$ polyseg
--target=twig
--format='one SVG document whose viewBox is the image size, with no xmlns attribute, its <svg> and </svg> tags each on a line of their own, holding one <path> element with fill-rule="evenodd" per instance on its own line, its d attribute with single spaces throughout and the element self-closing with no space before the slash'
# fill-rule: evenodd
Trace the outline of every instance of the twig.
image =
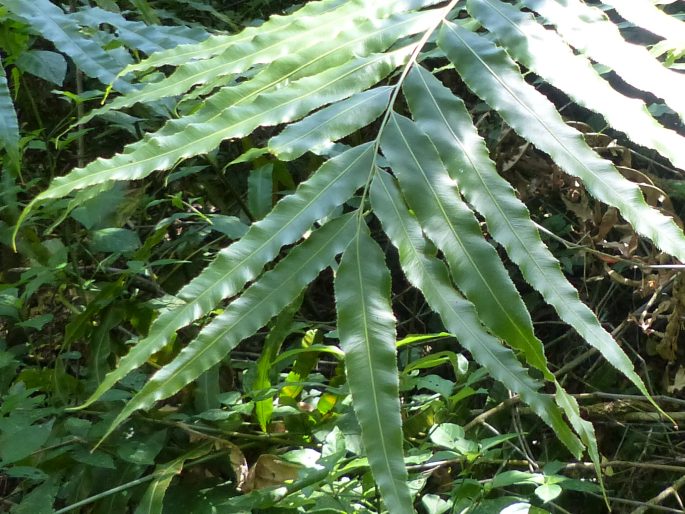
<svg viewBox="0 0 685 514">
<path fill-rule="evenodd" d="M 513 396 L 505 400 L 496 406 L 482 413 L 477 416 L 464 426 L 464 430 L 467 431 L 479 424 L 483 424 L 488 418 L 498 413 L 507 409 L 512 406 L 517 404 L 521 401 L 519 396 Z"/>
<path fill-rule="evenodd" d="M 637 508 L 638 509 L 633 510 L 631 514 L 641 514 L 646 513 L 648 509 L 653 508 L 665 500 L 670 496 L 676 494 L 678 490 L 685 484 L 685 474 L 675 482 L 670 486 L 654 497 L 646 502 L 646 504 Z"/>
</svg>

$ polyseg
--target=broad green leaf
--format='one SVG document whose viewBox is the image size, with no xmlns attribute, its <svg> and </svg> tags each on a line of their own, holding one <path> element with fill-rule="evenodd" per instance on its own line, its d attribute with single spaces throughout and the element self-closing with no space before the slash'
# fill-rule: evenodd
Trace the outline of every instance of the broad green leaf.
<svg viewBox="0 0 685 514">
<path fill-rule="evenodd" d="M 205 40 L 209 35 L 206 31 L 200 28 L 190 28 L 178 25 L 174 26 L 164 26 L 159 24 L 149 25 L 145 23 L 127 20 L 119 14 L 96 7 L 89 7 L 68 15 L 82 26 L 90 27 L 97 30 L 103 22 L 116 28 L 116 38 L 131 48 L 150 54 L 183 45 L 197 43 Z"/>
<path fill-rule="evenodd" d="M 43 483 L 39 485 L 24 497 L 21 502 L 11 509 L 12 514 L 50 514 L 54 511 L 53 506 L 60 489 L 60 485 L 54 476 Z"/>
<path fill-rule="evenodd" d="M 40 35 L 54 44 L 56 49 L 69 56 L 80 69 L 88 76 L 99 79 L 104 84 L 114 83 L 115 88 L 122 91 L 127 91 L 132 89 L 131 85 L 120 79 L 116 81 L 116 75 L 121 68 L 120 64 L 91 38 L 81 33 L 78 24 L 64 13 L 61 8 L 48 0 L 3 0 L 3 4 L 11 13 L 25 21 Z"/>
<path fill-rule="evenodd" d="M 256 365 L 256 377 L 252 386 L 252 393 L 257 393 L 261 390 L 271 388 L 270 376 L 274 360 L 280 351 L 283 343 L 291 331 L 294 317 L 300 308 L 302 296 L 280 312 L 275 319 L 265 339 L 261 353 Z M 263 432 L 267 433 L 273 410 L 273 398 L 269 397 L 255 402 L 255 414 Z"/>
<path fill-rule="evenodd" d="M 468 201 L 486 220 L 489 232 L 506 250 L 509 256 L 519 267 L 525 280 L 541 294 L 545 301 L 554 307 L 560 318 L 570 325 L 587 341 L 595 341 L 609 351 L 621 352 L 620 348 L 589 308 L 580 301 L 577 292 L 564 276 L 557 261 L 542 241 L 525 205 L 518 199 L 514 190 L 498 173 L 494 164 L 490 159 L 485 141 L 478 135 L 463 101 L 456 97 L 429 72 L 418 66 L 408 76 L 403 87 L 410 108 L 419 126 L 429 134 L 450 174 L 459 184 L 460 190 Z M 594 458 L 593 448 L 596 444 L 591 425 L 585 426 L 576 411 L 570 410 L 571 402 L 559 403 Z"/>
<path fill-rule="evenodd" d="M 630 22 L 670 41 L 673 43 L 685 48 L 685 22 L 660 10 L 651 2 L 647 0 L 602 0 L 604 4 L 608 5 L 614 8 L 619 15 Z"/>
<path fill-rule="evenodd" d="M 272 209 L 273 183 L 273 163 L 268 163 L 251 171 L 248 180 L 248 207 L 254 219 L 261 219 Z"/>
<path fill-rule="evenodd" d="M 647 205 L 638 186 L 624 178 L 609 161 L 602 159 L 587 145 L 579 132 L 566 125 L 552 103 L 525 81 L 515 65 L 504 51 L 486 39 L 446 21 L 441 30 L 438 42 L 470 89 L 494 108 L 511 127 L 541 150 L 549 154 L 559 167 L 568 173 L 581 179 L 591 194 L 601 201 L 618 209 L 624 218 L 630 222 L 640 234 L 649 238 L 661 249 L 681 259 L 685 259 L 685 237 L 673 220 Z"/>
<path fill-rule="evenodd" d="M 622 131 L 633 141 L 641 145 L 654 149 L 667 158 L 677 167 L 685 169 L 685 139 L 676 132 L 665 128 L 652 117 L 643 101 L 622 95 L 600 76 L 587 58 L 576 54 L 554 31 L 546 29 L 529 13 L 524 13 L 498 0 L 469 0 L 467 4 L 470 13 L 477 19 L 504 45 L 511 56 L 554 86 L 568 94 L 575 102 L 603 115 L 610 126 Z M 685 23 L 674 20 L 685 27 Z"/>
<path fill-rule="evenodd" d="M 612 69 L 625 81 L 642 90 L 662 98 L 685 122 L 685 98 L 682 93 L 685 88 L 685 76 L 665 67 L 647 51 L 644 47 L 626 42 L 616 27 L 601 10 L 584 4 L 577 0 L 566 0 L 562 3 L 554 0 L 523 0 L 523 4 L 542 15 L 548 22 L 554 24 L 560 35 L 579 51 L 585 54 L 590 58 Z"/>
<path fill-rule="evenodd" d="M 562 492 L 562 488 L 556 484 L 544 484 L 535 488 L 535 495 L 539 497 L 544 503 L 551 501 L 558 497 Z"/>
<path fill-rule="evenodd" d="M 325 0 L 327 1 L 309 2 L 289 16 L 273 16 L 266 22 L 256 27 L 248 27 L 236 35 L 213 35 L 198 44 L 184 45 L 180 47 L 156 53 L 137 63 L 128 66 L 119 74 L 123 76 L 133 72 L 150 70 L 154 68 L 165 66 L 177 66 L 193 61 L 207 59 L 230 50 L 239 52 L 235 46 L 257 39 L 266 41 L 282 38 L 281 34 L 289 32 L 287 29 L 289 25 L 300 22 L 299 18 L 317 17 L 336 9 L 342 4 L 347 3 L 346 0 Z M 253 45 L 261 45 L 260 41 L 255 41 Z"/>
<path fill-rule="evenodd" d="M 93 232 L 92 237 L 92 249 L 98 252 L 117 253 L 130 252 L 136 250 L 142 245 L 137 232 L 129 229 L 119 228 L 105 228 Z"/>
<path fill-rule="evenodd" d="M 54 418 L 48 422 L 38 425 L 32 425 L 24 426 L 18 423 L 14 425 L 7 422 L 7 426 L 0 426 L 0 464 L 6 466 L 10 464 L 21 460 L 27 457 L 44 445 L 50 436 L 54 420 Z"/>
<path fill-rule="evenodd" d="M 196 379 L 199 375 L 219 362 L 244 339 L 252 335 L 296 299 L 304 289 L 345 247 L 353 236 L 355 225 L 355 216 L 348 214 L 331 221 L 313 232 L 305 241 L 294 248 L 271 270 L 265 273 L 205 327 L 195 339 L 185 347 L 175 359 L 153 375 L 143 388 L 128 402 L 109 427 L 103 439 L 107 436 L 136 410 L 149 408 L 155 402 L 171 396 Z"/>
<path fill-rule="evenodd" d="M 293 41 L 275 41 L 258 51 L 250 43 L 239 53 L 235 49 L 207 60 L 192 62 L 179 68 L 169 77 L 158 82 L 150 83 L 140 91 L 116 99 L 109 104 L 85 116 L 79 123 L 84 123 L 96 116 L 113 109 L 120 109 L 138 102 L 149 102 L 170 96 L 181 94 L 197 84 L 206 84 L 212 89 L 217 78 L 244 72 L 258 62 L 269 63 L 256 76 L 235 86 L 224 88 L 222 95 L 211 98 L 211 103 L 223 108 L 234 103 L 247 103 L 253 98 L 286 81 L 292 81 L 324 71 L 353 59 L 383 51 L 402 37 L 424 30 L 432 20 L 431 13 L 413 13 L 393 16 L 382 20 L 373 19 L 359 23 L 351 15 L 341 18 L 334 17 L 328 20 L 320 20 L 307 32 L 298 26 L 292 27 Z M 297 50 L 284 55 L 283 48 L 297 48 Z"/>
<path fill-rule="evenodd" d="M 475 305 L 481 319 L 488 328 L 513 347 L 523 352 L 528 363 L 543 372 L 547 377 L 551 378 L 541 344 L 534 334 L 530 317 L 523 302 L 494 247 L 486 241 L 474 214 L 461 199 L 455 181 L 448 175 L 435 147 L 428 137 L 409 119 L 393 113 L 383 134 L 381 147 L 399 182 L 408 204 L 415 213 L 419 222 L 428 236 L 444 254 L 455 282 L 469 300 Z"/>
<path fill-rule="evenodd" d="M 155 459 L 164 446 L 167 439 L 167 430 L 163 429 L 139 438 L 128 438 L 118 444 L 116 448 L 116 453 L 119 458 L 131 463 L 144 466 L 155 464 Z"/>
<path fill-rule="evenodd" d="M 344 252 L 335 280 L 335 293 L 340 345 L 345 354 L 345 368 L 354 410 L 360 426 L 363 441 L 370 468 L 388 511 L 395 513 L 413 513 L 412 501 L 407 482 L 408 477 L 403 458 L 403 439 L 399 395 L 399 376 L 397 368 L 395 321 L 390 302 L 391 283 L 383 252 L 368 233 L 366 225 L 357 227 L 357 234 Z"/>
<path fill-rule="evenodd" d="M 413 14 L 408 17 L 396 16 L 383 20 L 395 12 L 401 12 L 409 6 L 428 2 L 380 2 L 375 8 L 367 3 L 368 19 L 360 22 L 359 17 L 363 8 L 357 0 L 343 4 L 340 8 L 314 16 L 303 16 L 300 11 L 293 15 L 292 21 L 271 32 L 269 22 L 260 27 L 260 31 L 256 37 L 245 37 L 242 33 L 234 37 L 235 45 L 230 37 L 217 46 L 221 47 L 228 43 L 229 47 L 206 59 L 183 62 L 169 77 L 146 85 L 139 91 L 117 98 L 109 104 L 83 118 L 82 123 L 112 109 L 119 109 L 141 102 L 147 102 L 180 94 L 199 84 L 211 84 L 219 77 L 242 73 L 254 66 L 269 64 L 260 74 L 272 77 L 276 73 L 288 72 L 282 65 L 289 62 L 292 69 L 306 68 L 313 75 L 311 63 L 319 63 L 319 72 L 334 64 L 339 65 L 353 57 L 359 57 L 383 50 L 390 46 L 378 35 L 383 33 L 391 45 L 403 36 L 401 32 L 393 35 L 393 31 L 406 30 L 408 20 L 428 20 L 430 14 Z M 347 58 L 340 57 L 341 50 L 346 53 Z"/>
<path fill-rule="evenodd" d="M 16 113 L 1 60 L 0 61 L 0 148 L 3 148 L 8 155 L 15 171 L 18 171 L 19 165 L 19 127 Z"/>
<path fill-rule="evenodd" d="M 461 345 L 497 380 L 510 390 L 518 394 L 544 422 L 551 426 L 559 438 L 578 459 L 582 453 L 583 447 L 564 421 L 559 409 L 549 397 L 538 392 L 543 385 L 531 377 L 516 358 L 513 352 L 487 333 L 481 324 L 474 305 L 462 297 L 451 284 L 449 273 L 443 262 L 437 259 L 430 248 L 416 219 L 409 211 L 396 184 L 387 174 L 378 172 L 375 177 L 371 189 L 371 200 L 374 211 L 393 245 L 399 250 L 401 266 L 409 282 L 421 291 L 430 307 L 439 314 L 446 328 L 457 337 Z"/>
<path fill-rule="evenodd" d="M 45 199 L 62 197 L 76 190 L 111 180 L 131 180 L 143 178 L 158 169 L 167 169 L 175 165 L 179 160 L 211 151 L 223 140 L 247 135 L 259 126 L 266 126 L 284 123 L 301 116 L 325 104 L 334 102 L 373 85 L 385 77 L 408 58 L 414 46 L 410 45 L 392 52 L 361 58 L 323 72 L 315 76 L 303 78 L 273 92 L 258 96 L 248 103 L 234 104 L 245 98 L 235 98 L 233 92 L 225 90 L 226 99 L 219 93 L 201 110 L 191 116 L 171 121 L 162 130 L 126 147 L 124 151 L 109 159 L 98 159 L 86 166 L 54 180 L 49 188 L 34 199 L 33 204 Z M 24 217 L 30 209 L 30 205 L 24 212 Z"/>
<path fill-rule="evenodd" d="M 309 116 L 302 120 L 287 127 L 277 136 L 270 139 L 269 144 L 269 149 L 278 159 L 287 161 L 295 159 L 309 151 L 318 152 L 320 148 L 333 142 L 369 124 L 379 117 L 386 108 L 393 88 L 386 86 L 371 89 L 336 103 Z"/>
<path fill-rule="evenodd" d="M 295 193 L 282 199 L 264 219 L 252 225 L 244 237 L 220 252 L 216 258 L 202 273 L 183 288 L 178 295 L 184 304 L 162 313 L 151 326 L 149 335 L 140 341 L 119 363 L 82 407 L 89 405 L 131 371 L 144 364 L 149 357 L 165 346 L 175 332 L 213 309 L 220 300 L 235 295 L 249 281 L 255 278 L 266 264 L 274 259 L 283 246 L 296 242 L 315 221 L 324 217 L 350 197 L 367 180 L 373 161 L 373 147 L 368 144 L 353 149 L 325 163 L 311 178 L 299 185 Z"/>
<path fill-rule="evenodd" d="M 39 50 L 32 50 L 21 53 L 16 62 L 16 66 L 25 72 L 29 73 L 45 80 L 59 86 L 62 86 L 67 70 L 67 62 L 62 54 L 55 52 Z"/>
</svg>

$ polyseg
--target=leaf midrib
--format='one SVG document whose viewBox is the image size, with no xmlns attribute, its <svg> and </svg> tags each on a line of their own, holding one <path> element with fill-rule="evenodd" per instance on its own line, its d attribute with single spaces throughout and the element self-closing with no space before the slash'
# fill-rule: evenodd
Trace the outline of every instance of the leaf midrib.
<svg viewBox="0 0 685 514">
<path fill-rule="evenodd" d="M 421 274 L 424 281 L 429 281 L 432 286 L 432 290 L 439 291 L 443 283 L 435 282 L 432 275 L 425 266 L 425 261 L 429 259 L 418 251 L 412 242 L 402 214 L 396 207 L 388 190 L 381 179 L 381 184 L 387 193 L 387 197 L 390 198 L 390 202 L 397 215 L 396 218 L 399 222 L 405 235 L 405 239 L 414 256 L 413 260 L 419 264 L 421 269 Z M 513 381 L 518 383 L 523 384 L 524 388 L 532 392 L 532 394 L 538 394 L 537 391 L 531 388 L 506 366 L 501 366 L 513 379 Z M 474 340 L 478 340 L 478 336 L 463 322 L 462 327 L 466 329 Z M 453 313 L 455 317 L 461 319 L 461 316 L 452 308 L 452 304 L 448 301 L 443 301 L 447 305 Z M 481 347 L 490 355 L 493 360 L 499 362 L 498 358 L 484 345 Z M 434 259 L 440 266 L 442 261 Z"/>
<path fill-rule="evenodd" d="M 557 137 L 556 132 L 550 129 L 546 122 L 538 117 L 508 86 L 474 50 L 449 24 L 444 24 L 463 44 L 488 72 L 499 84 L 501 88 L 507 91 L 513 99 L 539 123 L 564 151 L 564 153 L 590 174 L 594 178 L 603 185 L 605 189 L 610 190 L 610 185 L 605 182 L 602 176 L 595 173 L 581 161 L 567 148 L 566 144 Z M 614 203 L 621 205 L 623 202 L 618 201 Z M 580 141 L 585 144 L 582 138 L 580 136 Z M 622 211 L 631 209 L 622 208 Z M 617 195 L 613 198 L 619 198 Z M 641 204 L 637 206 L 643 207 Z M 570 130 L 574 130 L 569 127 Z"/>
<path fill-rule="evenodd" d="M 176 147 L 168 151 L 161 153 L 157 153 L 151 157 L 130 162 L 114 167 L 104 169 L 98 172 L 91 173 L 86 176 L 90 181 L 102 175 L 106 176 L 131 166 L 132 164 L 139 165 L 150 161 L 154 161 L 177 152 L 181 149 L 188 148 L 196 145 L 200 141 L 211 140 L 221 134 L 229 133 L 237 126 L 241 125 L 291 104 L 299 101 L 306 97 L 314 95 L 332 84 L 358 72 L 368 66 L 372 65 L 391 54 L 380 54 L 375 57 L 365 59 L 363 63 L 344 74 L 336 77 L 331 81 L 321 85 L 316 89 L 307 91 L 306 93 L 285 102 L 265 111 L 261 111 L 251 117 L 243 118 L 229 126 L 221 130 L 202 137 L 180 147 Z M 68 182 L 67 184 L 48 189 L 34 200 L 55 197 L 55 190 L 67 189 L 66 194 L 77 188 L 71 187 Z M 225 111 L 224 111 L 198 125 L 205 125 L 209 123 L 222 115 Z M 402 52 L 407 47 L 405 47 L 395 52 Z M 189 124 L 186 128 L 197 125 L 195 124 Z M 118 156 L 124 156 L 128 154 L 118 154 Z M 99 163 L 105 161 L 98 159 Z M 92 184 L 98 184 L 97 180 Z M 51 193 L 50 197 L 46 193 Z"/>
<path fill-rule="evenodd" d="M 370 373 L 369 379 L 371 387 L 376 421 L 379 434 L 383 433 L 381 418 L 380 407 L 378 403 L 378 397 L 376 381 L 376 373 L 374 373 L 374 365 L 371 358 L 370 337 L 368 330 L 369 325 L 367 317 L 365 283 L 362 276 L 362 268 L 360 242 L 361 243 L 359 228 L 355 238 L 356 252 L 357 277 L 359 282 L 361 310 L 363 322 L 362 325 L 364 333 L 364 343 L 366 348 L 365 355 Z M 389 476 L 396 498 L 400 498 L 400 494 L 395 481 L 394 476 L 388 455 L 385 437 L 380 437 L 380 441 L 383 448 L 384 463 Z"/>
<path fill-rule="evenodd" d="M 477 266 L 466 246 L 463 243 L 445 210 L 441 201 L 434 188 L 432 183 L 428 178 L 422 166 L 405 137 L 397 121 L 393 117 L 393 121 L 397 127 L 400 135 L 430 190 L 434 197 L 442 215 L 454 238 L 462 248 L 472 267 L 477 273 L 483 283 L 496 303 L 505 314 L 511 325 L 517 331 L 524 341 L 528 341 L 529 337 L 522 332 L 518 324 L 509 314 L 509 310 L 504 308 L 500 301 L 499 297 L 491 288 L 489 282 L 485 279 L 479 266 Z"/>
<path fill-rule="evenodd" d="M 153 377 L 148 384 L 150 385 L 149 389 L 153 391 L 162 390 L 171 382 L 175 380 L 180 373 L 191 367 L 193 363 L 202 357 L 207 352 L 213 349 L 215 344 L 224 337 L 225 334 L 238 324 L 243 322 L 245 318 L 250 316 L 254 311 L 259 309 L 262 305 L 270 300 L 272 296 L 279 292 L 298 277 L 293 273 L 282 282 L 279 288 L 273 289 L 255 305 L 233 321 L 230 326 L 221 331 L 214 337 L 205 341 L 202 347 L 184 363 L 162 381 L 155 381 Z M 323 246 L 311 254 L 306 260 L 302 261 L 298 269 L 304 269 L 316 258 L 322 253 L 329 249 Z M 349 220 L 341 226 L 335 234 L 338 234 L 347 228 L 347 224 L 352 221 Z M 128 410 L 131 412 L 146 405 L 148 403 L 139 401 L 141 406 Z M 201 333 L 195 340 L 196 341 L 200 340 Z M 220 315 L 217 320 L 221 319 Z M 193 343 L 191 342 L 187 348 Z"/>
</svg>

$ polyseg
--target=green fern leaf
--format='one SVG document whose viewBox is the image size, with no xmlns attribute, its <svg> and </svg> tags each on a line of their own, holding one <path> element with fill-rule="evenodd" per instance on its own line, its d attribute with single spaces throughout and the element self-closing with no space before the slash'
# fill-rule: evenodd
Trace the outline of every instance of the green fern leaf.
<svg viewBox="0 0 685 514">
<path fill-rule="evenodd" d="M 7 81 L 4 69 L 0 59 L 0 148 L 4 149 L 9 159 L 11 168 L 18 173 L 20 156 L 19 149 L 19 140 L 20 138 L 18 120 Z"/>
<path fill-rule="evenodd" d="M 685 89 L 685 77 L 665 67 L 644 48 L 638 45 L 627 43 L 620 33 L 616 25 L 610 21 L 602 11 L 584 4 L 576 0 L 566 0 L 562 3 L 550 0 L 523 0 L 523 4 L 542 15 L 548 22 L 554 24 L 562 37 L 578 50 L 594 60 L 611 68 L 628 83 L 644 91 L 651 93 L 661 98 L 685 121 L 685 98 L 682 93 Z"/>
<path fill-rule="evenodd" d="M 530 377 L 512 352 L 484 330 L 473 304 L 465 299 L 452 287 L 448 271 L 443 262 L 437 259 L 429 249 L 419 224 L 406 206 L 398 188 L 387 174 L 380 172 L 375 175 L 371 190 L 371 200 L 374 212 L 381 222 L 385 231 L 393 244 L 399 250 L 401 266 L 409 282 L 421 291 L 432 310 L 439 314 L 446 327 L 485 369 L 508 389 L 519 394 L 540 418 L 552 428 L 560 439 L 578 459 L 582 454 L 583 447 L 564 421 L 559 409 L 549 397 L 538 392 L 542 384 Z"/>
<path fill-rule="evenodd" d="M 256 364 L 256 377 L 252 386 L 252 393 L 256 394 L 272 386 L 270 376 L 274 360 L 279 353 L 283 343 L 290 333 L 294 317 L 300 308 L 302 301 L 302 296 L 296 300 L 277 315 L 265 339 L 260 356 Z M 263 432 L 267 434 L 273 411 L 273 398 L 269 397 L 261 400 L 256 400 L 254 406 L 255 416 Z"/>
<path fill-rule="evenodd" d="M 317 153 L 325 146 L 369 124 L 379 117 L 386 109 L 393 87 L 377 87 L 336 103 L 309 116 L 302 120 L 287 127 L 277 136 L 271 138 L 268 145 L 269 151 L 279 159 L 287 161 L 295 159 L 309 151 Z"/>
<path fill-rule="evenodd" d="M 286 16 L 275 15 L 264 23 L 256 27 L 248 27 L 236 35 L 213 35 L 201 43 L 188 45 L 181 47 L 156 53 L 137 63 L 131 64 L 121 71 L 120 76 L 135 72 L 146 72 L 156 68 L 167 66 L 178 66 L 194 61 L 205 60 L 228 51 L 242 53 L 236 47 L 241 44 L 256 39 L 261 39 L 268 41 L 273 39 L 281 40 L 283 32 L 289 32 L 288 27 L 295 23 L 300 23 L 300 18 L 316 17 L 324 15 L 328 12 L 336 9 L 342 4 L 346 3 L 346 0 L 326 0 L 322 1 L 309 2 L 293 13 Z M 258 51 L 259 47 L 252 49 Z M 261 43 L 255 42 L 256 46 Z"/>
<path fill-rule="evenodd" d="M 601 457 L 598 448 L 596 435 L 592 424 L 581 417 L 579 406 L 575 398 L 566 392 L 562 386 L 557 382 L 555 382 L 556 390 L 555 397 L 557 405 L 564 411 L 569 421 L 585 446 L 592 461 L 605 498 L 606 495 L 603 484 L 603 472 L 601 466 Z"/>
<path fill-rule="evenodd" d="M 511 56 L 554 86 L 568 94 L 575 102 L 603 115 L 611 126 L 624 132 L 632 141 L 655 150 L 668 159 L 677 167 L 685 169 L 685 139 L 676 132 L 665 128 L 650 115 L 643 101 L 622 95 L 597 73 L 588 59 L 574 53 L 554 31 L 546 29 L 536 21 L 530 13 L 523 13 L 512 6 L 496 0 L 469 0 L 467 4 L 470 13 L 476 18 L 504 45 Z M 665 17 L 685 27 L 683 23 L 661 13 Z M 657 10 L 650 4 L 650 8 Z"/>
<path fill-rule="evenodd" d="M 344 17 L 328 17 L 305 24 L 309 31 L 304 31 L 300 24 L 293 24 L 283 40 L 258 37 L 259 44 L 249 41 L 213 58 L 180 66 L 168 78 L 147 85 L 140 91 L 117 98 L 111 103 L 89 114 L 80 121 L 84 123 L 96 116 L 113 109 L 120 109 L 138 102 L 148 102 L 183 93 L 195 85 L 208 83 L 212 89 L 216 80 L 228 75 L 245 72 L 255 64 L 270 63 L 252 79 L 243 83 L 237 88 L 230 88 L 220 97 L 210 99 L 219 106 L 228 103 L 247 103 L 253 98 L 284 82 L 312 75 L 343 64 L 349 60 L 385 50 L 400 38 L 423 30 L 432 19 L 431 13 L 414 13 L 393 16 L 382 20 L 371 19 L 358 22 L 351 11 Z M 284 48 L 293 48 L 292 52 L 284 56 Z"/>
<path fill-rule="evenodd" d="M 531 319 L 519 294 L 514 286 L 494 248 L 484 238 L 474 214 L 461 199 L 453 179 L 448 175 L 432 142 L 408 119 L 393 113 L 383 134 L 381 147 L 399 181 L 400 185 L 410 207 L 416 214 L 419 222 L 428 236 L 444 254 L 455 282 L 465 295 L 475 306 L 483 323 L 497 335 L 513 347 L 522 351 L 528 363 L 543 372 L 549 378 L 553 377 L 548 369 L 541 342 L 534 335 Z"/>
<path fill-rule="evenodd" d="M 603 328 L 592 311 L 579 300 L 577 292 L 564 276 L 557 261 L 542 242 L 525 206 L 517 197 L 512 187 L 498 174 L 494 164 L 489 158 L 488 151 L 484 141 L 478 134 L 462 101 L 456 97 L 429 72 L 422 68 L 418 67 L 409 74 L 404 85 L 404 93 L 418 125 L 431 136 L 450 174 L 458 183 L 462 193 L 471 205 L 484 216 L 490 233 L 506 250 L 509 256 L 519 267 L 525 280 L 539 292 L 545 301 L 554 307 L 560 318 L 576 330 L 584 339 L 601 347 L 617 362 L 621 362 L 624 367 L 621 371 L 630 373 L 632 380 L 636 378 L 631 364 L 611 335 Z"/>
<path fill-rule="evenodd" d="M 154 374 L 142 389 L 128 402 L 109 427 L 103 439 L 137 410 L 151 407 L 155 402 L 172 396 L 220 361 L 244 339 L 252 335 L 296 299 L 308 284 L 343 251 L 355 233 L 355 215 L 348 214 L 331 221 L 312 233 L 305 241 L 291 250 L 274 268 L 263 275 L 202 330 L 196 339 L 189 343 L 173 361 Z"/>
<path fill-rule="evenodd" d="M 211 311 L 223 299 L 235 295 L 249 281 L 255 278 L 267 263 L 274 259 L 283 246 L 296 242 L 315 221 L 324 217 L 350 197 L 366 180 L 372 168 L 373 158 L 373 147 L 369 144 L 352 149 L 324 164 L 311 178 L 299 185 L 295 193 L 281 200 L 265 218 L 251 226 L 248 232 L 239 240 L 219 253 L 215 260 L 197 277 L 180 290 L 178 296 L 185 304 L 162 313 L 151 326 L 149 335 L 137 343 L 106 378 L 81 408 L 85 407 L 93 402 L 131 371 L 143 365 L 149 357 L 164 347 L 176 331 Z"/>
<path fill-rule="evenodd" d="M 621 17 L 630 22 L 668 40 L 673 43 L 685 48 L 685 22 L 673 16 L 668 15 L 651 2 L 647 0 L 603 0 L 603 3 L 614 8 Z"/>
<path fill-rule="evenodd" d="M 80 28 L 76 21 L 65 14 L 62 9 L 48 0 L 3 0 L 3 5 L 13 14 L 26 22 L 40 35 L 53 43 L 58 50 L 67 54 L 83 72 L 89 76 L 98 79 L 105 84 L 113 83 L 116 89 L 124 92 L 132 90 L 132 86 L 121 79 L 115 79 L 122 67 L 113 57 L 93 40 L 80 32 Z"/>
<path fill-rule="evenodd" d="M 340 345 L 345 354 L 345 370 L 355 413 L 360 425 L 362 438 L 372 473 L 389 512 L 398 513 L 413 513 L 412 501 L 407 482 L 407 474 L 403 457 L 403 439 L 399 397 L 399 377 L 396 360 L 395 333 L 395 322 L 390 303 L 390 273 L 386 266 L 383 252 L 369 234 L 365 225 L 358 227 L 357 234 L 344 252 L 335 280 L 335 293 Z"/>
<path fill-rule="evenodd" d="M 27 215 L 33 205 L 45 199 L 63 197 L 73 191 L 111 180 L 131 180 L 143 178 L 158 169 L 168 169 L 181 159 L 209 152 L 225 139 L 244 136 L 259 126 L 272 125 L 286 122 L 304 115 L 321 106 L 347 97 L 380 81 L 406 60 L 413 49 L 411 45 L 386 54 L 378 54 L 354 60 L 336 68 L 332 68 L 312 77 L 305 77 L 271 93 L 258 96 L 249 103 L 234 104 L 242 99 L 229 89 L 225 91 L 232 101 L 217 95 L 202 109 L 195 114 L 178 120 L 172 120 L 158 133 L 146 136 L 143 140 L 128 146 L 123 152 L 109 159 L 99 159 L 82 168 L 74 170 L 66 176 L 56 178 L 48 189 L 36 197 L 22 215 Z"/>
<path fill-rule="evenodd" d="M 198 28 L 191 28 L 180 26 L 146 25 L 148 24 L 128 20 L 119 14 L 96 7 L 89 7 L 68 15 L 80 25 L 94 29 L 99 30 L 101 24 L 106 23 L 116 28 L 116 38 L 129 47 L 150 54 L 179 46 L 197 43 L 206 39 L 209 35 L 205 30 Z"/>
<path fill-rule="evenodd" d="M 493 107 L 511 127 L 541 150 L 549 154 L 556 163 L 566 172 L 581 179 L 589 191 L 599 200 L 617 208 L 639 233 L 651 239 L 661 249 L 681 259 L 685 259 L 685 237 L 672 219 L 647 206 L 638 186 L 624 178 L 609 162 L 599 157 L 584 141 L 581 134 L 565 124 L 553 104 L 526 82 L 505 52 L 486 39 L 446 21 L 439 35 L 439 44 L 471 90 Z M 620 358 L 621 368 L 627 364 L 624 359 Z"/>
</svg>

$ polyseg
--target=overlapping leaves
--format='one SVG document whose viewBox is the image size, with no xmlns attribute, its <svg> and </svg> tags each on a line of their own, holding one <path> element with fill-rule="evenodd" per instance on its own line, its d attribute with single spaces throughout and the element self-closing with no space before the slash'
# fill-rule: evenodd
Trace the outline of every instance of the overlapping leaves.
<svg viewBox="0 0 685 514">
<path fill-rule="evenodd" d="M 421 41 L 434 41 L 430 55 L 450 62 L 465 84 L 523 137 L 548 154 L 564 171 L 579 178 L 596 198 L 617 208 L 639 233 L 679 259 L 685 258 L 685 237 L 671 219 L 646 205 L 639 188 L 591 150 L 580 134 L 565 124 L 556 107 L 525 80 L 513 58 L 603 116 L 637 142 L 653 147 L 678 166 L 683 163 L 682 148 L 672 145 L 683 138 L 662 127 L 639 105 L 612 89 L 583 58 L 574 55 L 562 38 L 610 66 L 637 86 L 657 93 L 682 115 L 681 76 L 659 72 L 662 79 L 636 77 L 623 67 L 622 52 L 659 63 L 627 44 L 604 17 L 574 1 L 528 0 L 523 3 L 557 25 L 558 32 L 544 29 L 538 20 L 496 0 L 469 0 L 466 7 L 491 32 L 492 38 L 472 32 L 456 22 L 459 9 L 431 9 L 432 1 L 342 2 L 329 0 L 311 3 L 290 16 L 276 17 L 261 27 L 155 55 L 125 71 L 138 71 L 165 65 L 178 65 L 166 79 L 114 100 L 105 110 L 176 95 L 205 96 L 196 112 L 171 121 L 110 159 L 100 159 L 57 179 L 33 203 L 111 181 L 141 179 L 158 170 L 168 170 L 182 160 L 213 151 L 222 141 L 247 136 L 260 126 L 286 126 L 265 148 L 280 160 L 296 159 L 310 149 L 324 154 L 330 144 L 385 115 L 370 140 L 331 159 L 236 242 L 220 252 L 210 265 L 178 293 L 178 304 L 164 311 L 86 403 L 91 403 L 167 344 L 177 330 L 208 315 L 223 299 L 234 298 L 169 364 L 161 368 L 115 419 L 110 432 L 137 410 L 173 395 L 223 359 L 239 343 L 285 309 L 336 255 L 343 253 L 335 287 L 341 347 L 347 362 L 348 382 L 372 471 L 390 511 L 412 511 L 402 458 L 402 433 L 388 269 L 381 250 L 368 232 L 365 218 L 375 215 L 399 252 L 403 272 L 460 342 L 497 380 L 519 395 L 549 425 L 575 456 L 586 446 L 597 465 L 599 459 L 591 427 L 580 418 L 577 406 L 554 379 L 524 303 L 496 250 L 486 238 L 475 214 L 483 216 L 489 233 L 558 314 L 645 394 L 647 390 L 627 356 L 583 303 L 540 238 L 526 208 L 498 173 L 462 102 L 426 68 L 419 66 Z M 611 34 L 613 57 L 574 36 L 579 32 Z M 557 58 L 576 68 L 602 92 L 598 96 L 555 67 Z M 324 220 L 358 191 L 364 191 L 351 213 Z M 556 386 L 559 406 L 540 390 L 546 381 Z M 269 272 L 261 271 L 289 245 L 297 243 Z M 412 118 L 403 115 L 397 101 L 401 87 Z M 399 81 L 370 89 L 408 67 Z M 526 368 L 535 368 L 544 379 L 535 380 Z M 319 222 L 308 239 L 302 236 Z M 620 116 L 625 105 L 631 116 Z"/>
</svg>

